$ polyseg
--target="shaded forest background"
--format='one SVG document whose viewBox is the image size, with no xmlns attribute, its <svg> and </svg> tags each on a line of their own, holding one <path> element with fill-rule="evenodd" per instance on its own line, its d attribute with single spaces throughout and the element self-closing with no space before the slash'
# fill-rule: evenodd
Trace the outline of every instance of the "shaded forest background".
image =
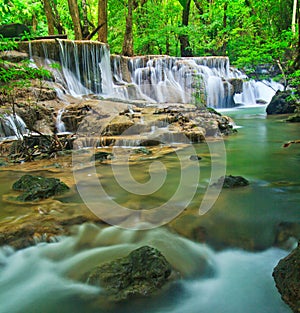
<svg viewBox="0 0 300 313">
<path fill-rule="evenodd" d="M 294 68 L 298 68 L 299 54 L 299 4 L 297 0 L 266 0 L 262 1 L 248 0 L 118 0 L 45 0 L 41 1 L 29 0 L 1 0 L 0 11 L 0 24 L 19 23 L 27 25 L 34 36 L 40 36 L 56 34 L 67 34 L 69 39 L 87 39 L 98 40 L 108 43 L 112 53 L 128 55 L 163 54 L 174 56 L 190 56 L 225 55 L 230 58 L 231 63 L 250 72 L 260 64 L 270 64 L 279 63 L 284 67 L 290 67 L 292 63 Z"/>
</svg>

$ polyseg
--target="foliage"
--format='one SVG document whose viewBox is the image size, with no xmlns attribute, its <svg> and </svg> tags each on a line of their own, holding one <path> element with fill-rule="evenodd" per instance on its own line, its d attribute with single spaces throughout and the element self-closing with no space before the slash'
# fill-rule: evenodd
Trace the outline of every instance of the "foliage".
<svg viewBox="0 0 300 313">
<path fill-rule="evenodd" d="M 251 73 L 262 64 L 274 65 L 279 60 L 286 72 L 289 67 L 288 60 L 295 58 L 297 35 L 291 32 L 293 0 L 267 0 L 263 1 L 245 0 L 193 0 L 191 4 L 189 25 L 182 27 L 182 12 L 186 6 L 187 0 L 135 0 L 133 14 L 134 50 L 136 54 L 166 54 L 180 56 L 179 37 L 183 35 L 188 36 L 191 47 L 195 56 L 212 55 L 227 55 L 233 64 Z M 30 27 L 34 35 L 47 35 L 47 22 L 42 2 L 35 0 L 3 0 L 3 5 L 0 5 L 1 23 L 23 23 Z M 112 53 L 121 53 L 126 21 L 127 1 L 121 0 L 108 0 L 108 41 Z M 68 0 L 50 0 L 55 6 L 60 20 L 70 39 L 74 38 L 73 27 L 68 5 Z M 97 9 L 99 0 L 85 0 L 87 15 L 90 33 L 98 24 Z M 83 25 L 84 5 L 82 0 L 77 0 L 80 16 Z"/>
<path fill-rule="evenodd" d="M 6 39 L 0 36 L 0 91 L 1 99 L 0 104 L 3 105 L 7 103 L 11 105 L 12 112 L 15 113 L 16 96 L 19 89 L 29 88 L 31 85 L 31 80 L 37 79 L 40 83 L 40 87 L 42 87 L 43 80 L 51 78 L 51 74 L 47 69 L 41 68 L 33 67 L 29 60 L 24 60 L 20 62 L 16 63 L 11 62 L 5 60 L 4 56 L 6 51 L 12 50 L 16 48 L 17 44 L 14 40 Z"/>
</svg>

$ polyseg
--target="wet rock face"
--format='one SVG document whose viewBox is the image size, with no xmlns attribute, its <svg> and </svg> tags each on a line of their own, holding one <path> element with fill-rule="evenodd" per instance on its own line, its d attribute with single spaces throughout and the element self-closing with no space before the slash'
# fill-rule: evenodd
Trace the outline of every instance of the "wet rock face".
<svg viewBox="0 0 300 313">
<path fill-rule="evenodd" d="M 115 301 L 119 301 L 124 300 L 132 296 L 148 296 L 158 291 L 167 281 L 171 273 L 171 266 L 162 254 L 156 249 L 148 246 L 144 246 L 133 251 L 127 256 L 94 268 L 91 272 L 86 275 L 88 284 L 100 286 L 105 289 L 110 300 Z"/>
<path fill-rule="evenodd" d="M 273 97 L 266 110 L 267 114 L 271 115 L 274 114 L 285 114 L 294 113 L 294 112 L 296 108 L 295 103 L 296 105 L 295 100 L 289 99 L 289 98 L 292 94 L 290 90 L 285 90 L 287 91 L 277 91 L 275 95 Z"/>
<path fill-rule="evenodd" d="M 54 195 L 60 194 L 70 189 L 69 187 L 58 179 L 54 178 L 47 178 L 39 176 L 24 175 L 17 181 L 12 186 L 13 190 L 19 191 L 23 191 L 22 195 L 17 196 L 16 200 L 21 201 L 32 201 L 49 198 Z"/>
<path fill-rule="evenodd" d="M 276 286 L 279 291 L 281 295 L 283 300 L 288 304 L 295 313 L 300 313 L 300 247 L 298 243 L 298 247 L 294 250 L 286 257 L 284 259 L 280 260 L 278 264 L 275 268 L 273 272 L 273 276 L 276 283 Z"/>
</svg>

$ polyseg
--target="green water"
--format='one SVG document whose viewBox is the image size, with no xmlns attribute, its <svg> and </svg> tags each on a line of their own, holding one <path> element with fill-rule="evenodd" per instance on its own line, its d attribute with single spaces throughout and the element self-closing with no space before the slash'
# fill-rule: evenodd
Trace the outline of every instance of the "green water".
<svg viewBox="0 0 300 313">
<path fill-rule="evenodd" d="M 83 169 L 77 177 L 77 184 L 89 202 L 98 207 L 104 206 L 108 207 L 112 203 L 134 210 L 151 210 L 165 204 L 177 193 L 180 184 L 186 185 L 167 210 L 175 210 L 174 218 L 167 224 L 181 234 L 195 240 L 207 242 L 216 248 L 231 247 L 239 247 L 251 250 L 267 248 L 275 244 L 279 225 L 283 222 L 300 223 L 299 205 L 300 195 L 300 145 L 292 145 L 288 148 L 281 147 L 285 142 L 300 138 L 299 124 L 290 124 L 283 121 L 283 117 L 265 117 L 264 108 L 244 108 L 224 112 L 232 117 L 238 126 L 238 133 L 225 138 L 227 165 L 226 174 L 245 176 L 250 182 L 250 186 L 229 190 L 223 189 L 212 208 L 204 215 L 199 215 L 199 207 L 208 186 L 216 181 L 210 181 L 211 159 L 207 144 L 197 144 L 193 146 L 194 152 L 202 156 L 200 161 L 191 161 L 189 157 L 193 151 L 186 149 L 179 158 L 177 153 L 171 153 L 159 159 L 166 173 L 164 182 L 152 192 L 143 194 L 135 191 L 135 187 L 124 165 L 116 164 L 113 170 L 110 165 L 98 164 L 95 170 L 90 168 Z M 11 184 L 23 174 L 21 170 L 16 172 L 8 171 L 0 171 L 0 178 L 2 202 L 0 216 L 4 219 L 15 218 L 43 207 L 60 205 L 65 210 L 76 207 L 83 210 L 90 209 L 82 199 L 76 190 L 76 186 L 72 184 L 70 193 L 56 200 L 25 205 L 8 202 L 6 194 L 11 193 Z M 150 156 L 141 156 L 141 160 L 130 165 L 129 171 L 136 183 L 145 184 L 150 180 L 149 170 L 152 166 L 152 173 L 159 175 L 162 171 L 161 164 L 154 164 Z M 74 175 L 71 170 L 62 169 L 56 173 L 41 170 L 36 173 L 48 176 L 59 177 L 64 181 Z M 118 177 L 125 179 L 131 189 L 130 193 L 116 178 L 116 172 Z M 183 170 L 189 176 L 188 180 L 180 181 Z M 200 169 L 199 179 L 195 181 L 194 177 L 197 169 Z M 99 193 L 99 180 L 105 193 Z M 214 162 L 222 162 L 216 156 Z M 161 213 L 155 219 L 164 218 Z M 90 179 L 94 175 L 98 181 Z M 190 188 L 193 196 L 188 195 Z M 191 197 L 192 201 L 184 201 Z M 26 170 L 26 163 L 22 166 Z"/>
</svg>

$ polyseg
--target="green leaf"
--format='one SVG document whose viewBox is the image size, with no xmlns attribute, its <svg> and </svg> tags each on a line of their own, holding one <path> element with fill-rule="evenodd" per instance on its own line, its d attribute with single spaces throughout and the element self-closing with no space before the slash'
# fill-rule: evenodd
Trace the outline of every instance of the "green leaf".
<svg viewBox="0 0 300 313">
<path fill-rule="evenodd" d="M 183 8 L 187 7 L 186 6 L 186 2 L 188 1 L 184 0 L 178 0 Z"/>
</svg>

